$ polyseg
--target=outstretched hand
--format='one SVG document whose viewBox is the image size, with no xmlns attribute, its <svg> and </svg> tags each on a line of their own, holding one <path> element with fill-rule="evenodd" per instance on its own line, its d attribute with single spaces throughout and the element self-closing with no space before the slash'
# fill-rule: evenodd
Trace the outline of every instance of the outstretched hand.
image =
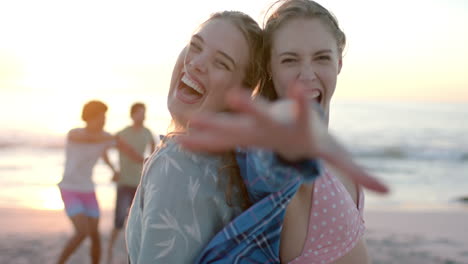
<svg viewBox="0 0 468 264">
<path fill-rule="evenodd" d="M 282 100 L 271 104 L 258 100 L 253 102 L 248 93 L 236 90 L 228 95 L 227 102 L 234 113 L 223 113 L 199 114 L 191 119 L 188 135 L 179 137 L 178 141 L 186 148 L 197 151 L 220 152 L 231 150 L 237 147 L 257 147 L 274 151 L 287 160 L 294 161 L 305 159 L 321 158 L 345 173 L 351 179 L 369 189 L 382 193 L 388 192 L 388 188 L 352 160 L 351 156 L 339 142 L 330 134 L 316 107 L 310 104 L 305 96 L 303 87 L 297 83 L 290 90 L 290 99 Z"/>
</svg>

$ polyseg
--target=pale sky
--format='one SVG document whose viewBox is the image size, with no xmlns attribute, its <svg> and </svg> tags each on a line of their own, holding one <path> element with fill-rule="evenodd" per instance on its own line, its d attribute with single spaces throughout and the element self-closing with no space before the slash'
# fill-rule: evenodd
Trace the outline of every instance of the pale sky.
<svg viewBox="0 0 468 264">
<path fill-rule="evenodd" d="M 0 105 L 4 105 L 0 110 L 5 111 L 17 103 L 15 97 L 29 107 L 29 112 L 37 111 L 38 107 L 32 105 L 39 102 L 43 109 L 51 108 L 45 114 L 54 112 L 49 100 L 54 100 L 54 107 L 73 108 L 78 112 L 85 101 L 96 98 L 107 100 L 114 94 L 126 95 L 128 100 L 150 95 L 154 96 L 161 110 L 165 110 L 165 100 L 172 66 L 178 53 L 200 22 L 204 21 L 212 12 L 230 9 L 244 11 L 262 24 L 264 11 L 273 1 L 267 0 L 129 1 L 114 1 L 82 0 L 78 1 L 48 0 L 14 1 L 0 0 Z M 397 100 L 468 101 L 468 2 L 464 0 L 397 0 L 391 1 L 369 0 L 345 1 L 330 0 L 319 2 L 335 14 L 348 39 L 344 60 L 344 66 L 339 78 L 335 100 Z M 63 111 L 63 120 L 71 113 Z M 11 115 L 9 120 L 19 119 Z"/>
<path fill-rule="evenodd" d="M 198 24 L 212 12 L 225 9 L 236 9 L 246 12 L 262 23 L 262 13 L 272 1 L 262 0 L 211 1 L 207 0 L 191 1 L 20 1 L 0 1 L 0 92 L 26 90 L 62 92 L 91 91 L 150 91 L 165 94 L 172 64 L 178 52 Z M 369 98 L 392 99 L 468 100 L 468 1 L 458 0 L 334 1 L 320 1 L 336 15 L 348 38 L 348 46 L 337 90 L 337 97 L 359 99 Z"/>
</svg>

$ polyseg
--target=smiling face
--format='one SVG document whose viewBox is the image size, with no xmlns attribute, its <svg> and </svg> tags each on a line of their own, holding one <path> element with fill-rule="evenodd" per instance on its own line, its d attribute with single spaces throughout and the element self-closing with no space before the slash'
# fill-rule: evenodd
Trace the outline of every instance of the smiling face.
<svg viewBox="0 0 468 264">
<path fill-rule="evenodd" d="M 247 41 L 241 31 L 233 24 L 226 19 L 218 18 L 210 20 L 203 25 L 198 32 L 193 35 L 189 44 L 182 52 L 177 62 L 173 72 L 170 89 L 168 97 L 168 108 L 177 126 L 185 127 L 188 119 L 193 113 L 200 112 L 218 112 L 226 110 L 225 97 L 226 93 L 231 89 L 236 88 L 240 88 L 244 79 L 249 57 L 249 51 Z"/>
<path fill-rule="evenodd" d="M 342 64 L 341 57 L 336 40 L 326 25 L 320 20 L 316 18 L 297 18 L 289 21 L 281 26 L 274 34 L 272 40 L 270 64 L 270 72 L 276 93 L 282 98 L 286 97 L 288 87 L 296 81 L 300 81 L 307 90 L 307 95 L 310 100 L 318 102 L 322 107 L 328 120 L 330 102 L 336 86 L 337 76 L 341 69 Z"/>
</svg>

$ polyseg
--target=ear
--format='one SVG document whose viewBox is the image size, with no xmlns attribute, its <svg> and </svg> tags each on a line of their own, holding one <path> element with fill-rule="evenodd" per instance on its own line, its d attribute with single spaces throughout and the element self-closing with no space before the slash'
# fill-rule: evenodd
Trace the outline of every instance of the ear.
<svg viewBox="0 0 468 264">
<path fill-rule="evenodd" d="M 338 75 L 340 73 L 343 65 L 342 58 L 340 58 L 338 62 Z"/>
</svg>

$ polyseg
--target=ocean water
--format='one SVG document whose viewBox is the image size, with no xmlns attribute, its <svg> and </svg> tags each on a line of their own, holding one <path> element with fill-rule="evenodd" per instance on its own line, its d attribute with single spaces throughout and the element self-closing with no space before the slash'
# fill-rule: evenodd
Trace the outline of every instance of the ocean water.
<svg viewBox="0 0 468 264">
<path fill-rule="evenodd" d="M 359 162 L 390 185 L 392 192 L 389 196 L 380 196 L 369 192 L 366 198 L 368 207 L 381 208 L 421 209 L 436 208 L 441 209 L 456 206 L 464 206 L 457 202 L 459 198 L 468 195 L 468 103 L 404 102 L 343 102 L 335 104 L 331 116 L 331 130 L 348 148 Z"/>
<path fill-rule="evenodd" d="M 366 207 L 378 209 L 441 210 L 448 208 L 461 208 L 468 209 L 467 205 L 456 200 L 468 194 L 468 103 L 452 103 L 337 101 L 332 106 L 330 130 L 350 151 L 359 163 L 390 185 L 392 191 L 390 195 L 382 196 L 366 191 Z M 62 203 L 56 183 L 60 181 L 63 170 L 64 155 L 63 150 L 64 135 L 35 129 L 24 125 L 0 130 L 0 185 L 3 189 L 0 193 L 0 207 L 24 207 L 42 209 L 62 209 Z M 110 182 L 111 173 L 100 160 L 94 172 L 98 198 L 102 209 L 112 209 L 114 205 L 115 193 L 114 185 Z M 149 107 L 147 125 L 158 134 L 163 133 L 169 122 L 168 113 L 162 114 Z M 110 115 L 107 120 L 116 127 L 124 125 L 128 120 L 115 115 Z M 117 162 L 117 151 L 110 151 L 112 161 Z"/>
</svg>

